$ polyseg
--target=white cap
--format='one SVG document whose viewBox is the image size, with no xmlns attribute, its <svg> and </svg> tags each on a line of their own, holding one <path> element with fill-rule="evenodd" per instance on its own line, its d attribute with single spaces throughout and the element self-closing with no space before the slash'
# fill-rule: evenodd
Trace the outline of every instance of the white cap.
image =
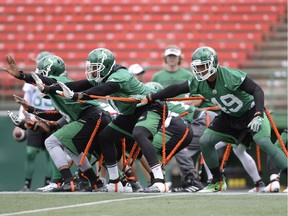
<svg viewBox="0 0 288 216">
<path fill-rule="evenodd" d="M 181 54 L 181 50 L 178 48 L 174 46 L 169 46 L 171 47 L 166 48 L 164 55 L 165 57 L 169 55 L 171 55 L 180 56 Z"/>
<path fill-rule="evenodd" d="M 134 64 L 132 65 L 128 68 L 128 70 L 129 72 L 134 75 L 141 74 L 139 73 L 146 71 L 138 64 Z"/>
</svg>

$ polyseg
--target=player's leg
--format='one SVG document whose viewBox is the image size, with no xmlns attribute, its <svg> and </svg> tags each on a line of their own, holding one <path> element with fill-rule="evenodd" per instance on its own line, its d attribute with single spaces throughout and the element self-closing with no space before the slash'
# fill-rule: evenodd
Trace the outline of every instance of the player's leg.
<svg viewBox="0 0 288 216">
<path fill-rule="evenodd" d="M 219 159 L 219 157 L 217 151 L 215 147 L 216 144 L 221 141 L 226 141 L 227 137 L 218 133 L 216 133 L 209 129 L 207 129 L 204 133 L 200 139 L 200 147 L 205 161 L 209 169 L 213 176 L 213 178 L 210 184 L 209 184 L 202 190 L 199 192 L 210 192 L 225 191 L 227 187 L 226 184 L 225 180 L 220 170 Z"/>
<path fill-rule="evenodd" d="M 253 138 L 254 140 L 266 154 L 269 155 L 275 164 L 279 169 L 283 170 L 287 168 L 288 164 L 287 158 L 283 151 L 272 143 L 271 138 L 271 129 L 268 118 L 267 117 L 265 113 L 264 117 L 264 121 L 263 121 L 261 129 L 255 134 L 254 134 Z"/>
<path fill-rule="evenodd" d="M 246 152 L 246 147 L 244 144 L 240 144 L 236 147 L 232 149 L 234 153 L 238 158 L 242 164 L 244 168 L 248 174 L 252 179 L 254 183 L 255 187 L 248 191 L 251 192 L 261 192 L 264 190 L 265 186 L 265 185 L 260 176 L 255 162 L 253 158 Z"/>
<path fill-rule="evenodd" d="M 142 152 L 146 159 L 149 165 L 154 177 L 154 184 L 148 188 L 143 192 L 166 192 L 167 188 L 165 187 L 165 183 L 161 165 L 158 159 L 156 151 L 151 141 L 154 137 L 154 136 L 158 131 L 159 127 L 161 127 L 162 119 L 160 114 L 152 111 L 146 111 L 148 112 L 143 112 L 133 130 L 133 136 L 135 140 L 140 147 Z"/>
</svg>

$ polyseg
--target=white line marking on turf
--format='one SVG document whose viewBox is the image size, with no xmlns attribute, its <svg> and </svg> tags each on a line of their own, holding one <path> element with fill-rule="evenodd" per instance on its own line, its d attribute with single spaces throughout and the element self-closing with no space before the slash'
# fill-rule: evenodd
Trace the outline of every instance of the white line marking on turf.
<svg viewBox="0 0 288 216">
<path fill-rule="evenodd" d="M 104 204 L 115 202 L 126 201 L 132 200 L 145 199 L 156 198 L 164 196 L 172 196 L 183 195 L 185 194 L 176 193 L 172 195 L 171 193 L 167 193 L 165 194 L 159 194 L 156 196 L 143 196 L 139 197 L 125 198 L 110 200 L 106 200 L 94 202 L 79 204 L 70 205 L 64 206 L 47 208 L 31 210 L 17 212 L 11 213 L 0 214 L 0 216 L 9 216 L 25 214 L 31 214 L 41 212 L 51 211 L 65 209 L 69 208 L 73 208 L 87 206 L 95 205 Z"/>
<path fill-rule="evenodd" d="M 26 214 L 31 214 L 40 212 L 44 212 L 58 210 L 72 208 L 88 206 L 94 205 L 105 204 L 115 202 L 129 201 L 131 200 L 146 199 L 163 197 L 172 196 L 185 196 L 190 195 L 195 196 L 202 196 L 200 195 L 209 196 L 226 195 L 230 196 L 237 195 L 235 196 L 243 195 L 256 196 L 267 195 L 271 196 L 272 195 L 283 195 L 287 196 L 287 194 L 285 193 L 258 193 L 238 192 L 225 192 L 221 193 L 165 193 L 161 193 L 156 195 L 152 195 L 148 193 L 147 194 L 143 193 L 133 193 L 133 195 L 143 195 L 139 197 L 124 198 L 108 200 L 86 203 L 69 205 L 65 206 L 47 208 L 31 210 L 17 212 L 11 213 L 6 213 L 0 214 L 0 216 L 10 216 Z M 65 194 L 70 195 L 75 195 L 80 194 L 84 194 L 80 192 L 71 193 L 71 192 L 64 193 L 66 192 L 62 193 L 45 193 L 45 195 Z M 0 192 L 0 196 L 2 194 L 23 194 L 23 192 Z M 25 192 L 26 195 L 28 193 L 39 194 L 39 192 Z M 131 193 L 127 193 L 128 196 Z"/>
</svg>

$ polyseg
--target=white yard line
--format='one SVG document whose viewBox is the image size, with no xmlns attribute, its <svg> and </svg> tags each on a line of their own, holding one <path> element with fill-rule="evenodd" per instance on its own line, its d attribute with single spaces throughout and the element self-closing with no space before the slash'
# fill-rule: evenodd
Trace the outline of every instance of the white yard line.
<svg viewBox="0 0 288 216">
<path fill-rule="evenodd" d="M 111 203 L 116 202 L 128 201 L 132 200 L 145 199 L 156 198 L 166 196 L 177 196 L 181 195 L 183 196 L 185 194 L 176 193 L 174 194 L 168 193 L 164 194 L 158 194 L 154 196 L 145 196 L 137 197 L 125 198 L 109 200 L 105 200 L 101 201 L 78 204 L 69 205 L 57 207 L 46 208 L 31 210 L 16 212 L 12 213 L 8 213 L 0 214 L 0 216 L 9 216 L 27 214 L 31 214 L 35 213 L 51 211 L 64 209 L 81 207 L 95 205 Z M 12 194 L 10 193 L 2 193 L 1 191 L 0 195 L 3 194 Z M 81 193 L 82 195 L 84 194 L 82 193 Z M 144 194 L 142 193 L 141 193 L 142 195 Z"/>
<path fill-rule="evenodd" d="M 236 192 L 226 192 L 222 193 L 163 193 L 155 195 L 148 194 L 138 193 L 137 194 L 145 196 L 126 198 L 124 198 L 116 199 L 93 202 L 78 204 L 68 205 L 64 206 L 56 207 L 45 208 L 32 210 L 22 211 L 17 212 L 0 214 L 0 216 L 10 216 L 26 214 L 31 214 L 41 212 L 45 212 L 64 209 L 81 207 L 88 206 L 118 202 L 119 202 L 142 199 L 147 199 L 163 197 L 172 196 L 184 196 L 191 195 L 195 196 L 200 195 L 230 195 L 228 196 L 235 195 L 248 195 L 248 194 L 252 196 L 255 195 L 284 195 L 288 196 L 287 195 L 286 193 L 258 193 Z M 19 192 L 4 192 L 0 192 L 0 196 L 2 194 L 19 194 Z M 83 193 L 76 192 L 72 194 L 74 195 L 81 194 L 83 195 Z M 53 194 L 53 195 L 58 193 L 56 193 L 45 193 L 45 195 Z M 59 193 L 60 194 L 68 194 L 73 195 L 70 193 Z M 27 192 L 30 193 L 34 193 L 36 192 Z M 38 195 L 40 193 L 38 192 L 37 192 Z M 132 193 L 135 195 L 136 193 Z"/>
</svg>

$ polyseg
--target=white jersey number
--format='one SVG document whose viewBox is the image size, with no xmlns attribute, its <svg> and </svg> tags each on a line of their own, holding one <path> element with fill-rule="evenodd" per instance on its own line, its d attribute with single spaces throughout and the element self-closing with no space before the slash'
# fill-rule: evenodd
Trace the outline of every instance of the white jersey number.
<svg viewBox="0 0 288 216">
<path fill-rule="evenodd" d="M 236 95 L 231 94 L 227 94 L 220 97 L 220 99 L 221 103 L 216 100 L 218 99 L 214 98 L 211 98 L 212 103 L 216 104 L 220 107 L 223 112 L 228 113 L 235 113 L 239 111 L 243 106 L 243 102 L 238 98 L 234 96 Z"/>
</svg>

